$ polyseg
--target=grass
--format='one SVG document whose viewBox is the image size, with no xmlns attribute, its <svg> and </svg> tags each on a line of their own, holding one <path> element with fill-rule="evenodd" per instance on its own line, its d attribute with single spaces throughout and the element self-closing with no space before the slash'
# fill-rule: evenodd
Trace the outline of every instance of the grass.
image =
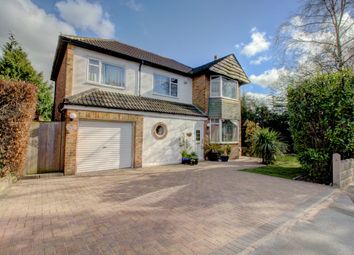
<svg viewBox="0 0 354 255">
<path fill-rule="evenodd" d="M 294 155 L 286 155 L 284 156 L 279 158 L 274 164 L 262 167 L 256 168 L 244 169 L 240 171 L 242 171 L 266 175 L 278 177 L 289 179 L 292 179 L 304 173 L 303 169 L 302 169 L 300 164 L 297 159 Z"/>
</svg>

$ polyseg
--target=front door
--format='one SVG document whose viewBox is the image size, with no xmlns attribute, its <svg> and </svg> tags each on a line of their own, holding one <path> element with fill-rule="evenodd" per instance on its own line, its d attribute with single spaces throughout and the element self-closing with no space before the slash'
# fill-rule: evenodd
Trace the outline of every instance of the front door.
<svg viewBox="0 0 354 255">
<path fill-rule="evenodd" d="M 196 127 L 194 136 L 196 152 L 198 155 L 198 157 L 201 161 L 204 157 L 203 142 L 203 132 L 202 125 L 197 125 Z"/>
</svg>

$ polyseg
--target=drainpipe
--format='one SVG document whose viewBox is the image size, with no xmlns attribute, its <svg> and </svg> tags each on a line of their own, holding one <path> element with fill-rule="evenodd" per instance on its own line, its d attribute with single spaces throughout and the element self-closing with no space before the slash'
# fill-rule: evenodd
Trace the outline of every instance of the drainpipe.
<svg viewBox="0 0 354 255">
<path fill-rule="evenodd" d="M 141 68 L 144 62 L 143 59 L 139 65 L 138 76 L 138 96 L 141 96 Z"/>
</svg>

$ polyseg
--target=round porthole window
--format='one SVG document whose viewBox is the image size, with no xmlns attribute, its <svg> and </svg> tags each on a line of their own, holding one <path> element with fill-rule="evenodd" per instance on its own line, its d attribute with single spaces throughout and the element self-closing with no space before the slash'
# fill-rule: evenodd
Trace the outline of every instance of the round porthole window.
<svg viewBox="0 0 354 255">
<path fill-rule="evenodd" d="M 167 128 L 165 124 L 161 122 L 157 123 L 153 126 L 152 132 L 153 136 L 157 139 L 164 139 L 162 138 L 166 137 L 167 133 Z"/>
</svg>

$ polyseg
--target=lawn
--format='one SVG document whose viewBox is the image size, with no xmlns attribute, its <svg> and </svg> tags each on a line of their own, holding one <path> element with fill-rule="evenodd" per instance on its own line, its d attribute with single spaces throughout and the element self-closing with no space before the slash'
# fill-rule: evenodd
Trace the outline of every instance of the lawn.
<svg viewBox="0 0 354 255">
<path fill-rule="evenodd" d="M 284 178 L 288 179 L 292 179 L 304 173 L 303 169 L 302 169 L 300 164 L 295 156 L 291 155 L 285 155 L 287 156 L 280 157 L 274 164 L 262 167 L 256 168 L 245 169 L 241 170 L 246 172 L 255 173 L 272 176 Z"/>
</svg>

